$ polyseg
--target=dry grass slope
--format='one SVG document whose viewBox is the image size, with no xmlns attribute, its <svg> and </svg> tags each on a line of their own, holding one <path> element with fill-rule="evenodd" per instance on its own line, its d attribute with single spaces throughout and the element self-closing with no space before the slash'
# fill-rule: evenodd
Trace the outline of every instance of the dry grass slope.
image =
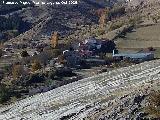
<svg viewBox="0 0 160 120">
<path fill-rule="evenodd" d="M 160 23 L 158 23 L 158 24 L 150 26 L 138 28 L 135 32 L 127 33 L 125 38 L 118 38 L 116 42 L 117 43 L 117 47 L 120 48 L 146 48 L 151 46 L 154 47 L 160 47 L 160 33 L 159 35 L 160 27 Z"/>
</svg>

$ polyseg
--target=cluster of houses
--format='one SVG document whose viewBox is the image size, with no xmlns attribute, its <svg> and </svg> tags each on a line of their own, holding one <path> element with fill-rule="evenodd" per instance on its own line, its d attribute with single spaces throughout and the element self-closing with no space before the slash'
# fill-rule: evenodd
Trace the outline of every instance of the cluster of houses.
<svg viewBox="0 0 160 120">
<path fill-rule="evenodd" d="M 87 62 L 87 59 L 94 58 L 95 61 L 95 57 L 97 61 L 98 60 L 97 55 L 98 57 L 98 53 L 99 53 L 103 50 L 101 49 L 103 45 L 107 44 L 108 40 L 101 40 L 93 38 L 89 38 L 91 39 L 87 39 L 81 42 L 80 42 L 77 44 L 74 43 L 69 50 L 67 50 L 63 51 L 63 54 L 66 60 L 67 60 L 67 64 L 70 66 L 75 66 L 80 64 L 82 60 L 86 60 Z"/>
<path fill-rule="evenodd" d="M 100 57 L 101 54 L 112 53 L 112 57 L 113 59 L 122 60 L 128 58 L 135 61 L 143 61 L 150 60 L 154 59 L 154 53 L 152 52 L 131 53 L 118 53 L 118 50 L 116 50 L 116 45 L 114 42 L 114 41 L 103 39 L 97 39 L 93 37 L 86 39 L 83 41 L 77 42 L 72 44 L 68 50 L 64 50 L 63 53 L 63 55 L 66 61 L 67 61 L 67 65 L 71 67 L 74 67 L 78 65 L 81 65 L 82 61 L 86 63 L 95 63 L 99 65 L 100 64 L 105 64 L 108 62 Z M 7 54 L 14 52 L 14 50 L 22 47 L 23 48 L 28 48 L 27 51 L 31 56 L 35 54 L 35 51 L 38 55 L 40 53 L 39 49 L 43 49 L 47 47 L 49 45 L 49 41 L 43 42 L 46 40 L 40 41 L 32 40 L 27 43 L 19 44 L 8 44 L 4 47 L 4 51 L 8 53 Z M 57 37 L 56 38 L 52 37 L 51 41 L 51 45 L 52 43 L 55 47 L 58 44 Z M 53 60 L 51 61 L 52 65 L 54 63 Z"/>
<path fill-rule="evenodd" d="M 90 62 L 93 61 L 98 63 L 100 61 L 99 57 L 99 53 L 105 53 L 109 51 L 112 51 L 115 47 L 115 45 L 113 41 L 105 40 L 101 40 L 94 38 L 90 38 L 88 39 L 87 39 L 83 41 L 78 43 L 74 43 L 69 50 L 67 50 L 63 51 L 63 54 L 69 65 L 74 66 L 80 64 L 81 60 L 90 61 Z"/>
<path fill-rule="evenodd" d="M 106 62 L 106 60 L 101 59 L 99 55 L 99 53 L 104 53 L 104 54 L 108 53 L 112 53 L 112 58 L 116 60 L 131 59 L 129 60 L 141 62 L 154 59 L 154 52 L 152 51 L 145 52 L 131 53 L 119 53 L 115 46 L 116 46 L 113 41 L 107 40 L 101 40 L 93 38 L 90 38 L 76 44 L 74 42 L 74 45 L 68 50 L 63 51 L 64 56 L 67 61 L 67 64 L 70 66 L 74 66 L 80 64 L 81 59 L 82 60 L 85 60 L 85 62 L 94 62 L 98 64 L 105 64 Z"/>
</svg>

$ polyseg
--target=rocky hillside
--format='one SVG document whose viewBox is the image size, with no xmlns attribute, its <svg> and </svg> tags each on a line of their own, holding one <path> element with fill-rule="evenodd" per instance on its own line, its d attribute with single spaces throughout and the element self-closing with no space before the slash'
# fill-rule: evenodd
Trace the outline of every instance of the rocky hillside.
<svg viewBox="0 0 160 120">
<path fill-rule="evenodd" d="M 74 31 L 75 27 L 76 22 L 77 23 L 81 25 L 92 24 L 92 22 L 95 23 L 97 22 L 97 18 L 92 11 L 95 9 L 97 9 L 102 6 L 93 2 L 80 0 L 78 3 L 78 5 L 52 5 L 54 6 L 49 5 L 33 6 L 21 9 L 13 10 L 11 12 L 9 5 L 8 11 L 10 11 L 5 13 L 7 14 L 3 14 L 4 5 L 0 7 L 1 19 L 6 19 L 5 21 L 16 16 L 17 21 L 19 19 L 20 19 L 28 25 L 28 27 L 23 25 L 24 24 L 19 24 L 20 27 L 21 25 L 21 29 L 25 29 L 26 27 L 26 34 L 25 31 L 19 33 L 25 35 L 21 35 L 19 39 L 24 39 L 22 38 L 29 39 L 30 39 L 36 36 L 37 35 L 50 35 L 52 31 L 57 31 L 61 33 L 62 34 L 66 34 Z M 42 27 L 38 28 L 40 27 L 36 27 L 40 25 Z M 55 0 L 51 1 L 54 2 L 55 2 Z M 12 19 L 9 21 L 12 22 Z M 45 23 L 41 22 L 44 21 L 45 21 Z M 13 28 L 15 27 L 11 27 L 11 29 Z M 19 27 L 16 29 L 20 29 Z M 34 31 L 36 31 L 36 35 L 35 33 Z M 6 6 L 5 9 L 7 9 Z"/>
<path fill-rule="evenodd" d="M 11 18 L 15 18 L 16 15 L 17 22 L 20 18 L 20 20 L 26 24 L 26 25 L 20 23 L 16 26 L 12 26 L 7 29 L 18 29 L 20 36 L 19 36 L 14 39 L 11 40 L 13 40 L 18 39 L 16 40 L 31 39 L 38 39 L 43 35 L 50 35 L 53 31 L 57 31 L 63 36 L 73 33 L 74 33 L 75 30 L 80 29 L 76 26 L 82 27 L 80 26 L 87 25 L 92 25 L 97 24 L 99 18 L 95 15 L 94 11 L 100 8 L 102 8 L 106 6 L 111 6 L 115 3 L 125 1 L 123 0 L 105 0 L 98 2 L 100 1 L 92 0 L 78 0 L 78 4 L 76 5 L 52 5 L 54 6 L 49 5 L 45 5 L 33 6 L 35 5 L 29 6 L 20 6 L 19 5 L 17 9 L 10 10 L 10 5 L 9 7 L 3 6 L 0 7 L 1 19 L 6 19 L 6 21 L 9 19 L 11 23 L 14 20 L 9 18 Z M 9 12 L 3 12 L 4 7 Z M 57 0 L 51 0 L 51 2 L 55 2 Z M 44 2 L 48 2 L 49 1 L 45 0 Z M 42 1 L 40 0 L 36 0 L 40 2 Z"/>
<path fill-rule="evenodd" d="M 42 35 L 49 36 L 52 32 L 53 31 L 58 31 L 61 35 L 63 37 L 72 34 L 77 30 L 81 29 L 81 26 L 88 25 L 96 25 L 98 22 L 98 17 L 96 16 L 94 11 L 100 8 L 102 8 L 106 6 L 112 7 L 115 3 L 121 4 L 125 4 L 126 8 L 126 9 L 131 7 L 132 5 L 134 10 L 136 11 L 132 12 L 131 13 L 127 11 L 126 17 L 131 15 L 129 14 L 136 15 L 145 14 L 146 16 L 149 14 L 157 14 L 157 13 L 156 9 L 160 9 L 157 7 L 159 0 L 132 0 L 127 2 L 124 0 L 105 0 L 101 1 L 91 0 L 78 0 L 78 4 L 76 5 L 43 5 L 35 6 L 31 4 L 30 6 L 17 6 L 11 6 L 11 7 L 6 5 L 0 6 L 0 21 L 9 21 L 6 23 L 8 23 L 7 27 L 3 25 L 0 26 L 0 27 L 3 34 L 5 29 L 1 28 L 7 28 L 7 30 L 11 30 L 15 29 L 18 30 L 18 34 L 22 34 L 21 35 L 11 40 L 36 39 L 40 39 Z M 11 24 L 9 23 L 16 23 L 16 25 L 14 24 L 9 25 Z M 16 9 L 12 9 L 12 7 L 16 7 Z M 57 0 L 52 0 L 53 3 Z M 43 1 L 47 3 L 47 0 Z M 138 9 L 133 7 L 137 7 L 138 5 Z M 42 2 L 40 1 L 42 0 L 37 0 L 38 1 Z"/>
<path fill-rule="evenodd" d="M 29 120 L 35 119 L 40 120 L 48 119 L 47 120 L 105 120 L 117 120 L 121 119 L 125 120 L 138 119 L 138 120 L 152 118 L 154 117 L 150 115 L 149 116 L 147 111 L 145 111 L 148 104 L 147 100 L 147 96 L 149 95 L 152 90 L 158 90 L 160 85 L 159 81 L 160 77 L 159 75 L 160 71 L 160 60 L 153 60 L 155 61 L 145 62 L 140 64 L 122 68 L 111 71 L 75 82 L 55 89 L 47 92 L 32 96 L 7 106 L 0 107 L 0 119 L 5 120 L 30 119 Z"/>
<path fill-rule="evenodd" d="M 46 35 L 50 35 L 52 31 L 64 32 L 72 30 L 73 32 L 72 24 L 74 24 L 76 19 L 79 18 L 80 24 L 82 23 L 85 24 L 96 21 L 96 18 L 92 14 L 90 10 L 94 8 L 95 7 L 91 5 L 84 2 L 78 5 L 78 8 L 77 5 L 62 5 L 58 6 L 54 5 L 54 6 L 49 5 L 37 6 L 29 7 L 21 9 L 13 10 L 6 14 L 1 15 L 1 19 L 7 19 L 5 20 L 6 22 L 9 18 L 12 23 L 12 19 L 10 19 L 16 16 L 17 21 L 19 19 L 27 24 L 29 26 L 24 26 L 24 25 L 20 23 L 17 29 L 20 31 L 22 29 L 26 29 L 26 31 L 20 32 L 20 34 L 24 34 L 24 36 L 19 38 L 21 39 L 25 38 L 28 39 L 34 37 L 38 34 L 41 34 L 42 33 Z M 7 29 L 14 29 L 14 27 L 11 27 Z M 41 25 L 41 27 L 40 28 L 36 27 L 38 26 Z M 34 35 L 35 34 L 33 37 L 32 35 L 32 31 Z M 45 25 L 43 22 L 41 21 L 45 21 Z M 2 7 L 0 9 L 1 10 L 4 8 Z M 2 12 L 2 11 L 0 12 L 1 14 Z M 36 31 L 36 35 L 35 32 L 34 31 Z M 20 29 L 19 27 L 20 25 Z"/>
<path fill-rule="evenodd" d="M 152 4 L 158 2 L 160 1 L 158 0 L 126 0 L 129 4 L 129 5 L 134 6 L 144 5 L 142 4 L 146 5 Z"/>
</svg>

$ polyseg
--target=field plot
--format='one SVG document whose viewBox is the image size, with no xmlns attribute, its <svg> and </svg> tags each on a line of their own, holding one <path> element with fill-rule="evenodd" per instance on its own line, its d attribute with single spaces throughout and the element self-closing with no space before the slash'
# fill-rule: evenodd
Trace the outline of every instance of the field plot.
<svg viewBox="0 0 160 120">
<path fill-rule="evenodd" d="M 160 47 L 160 23 L 158 23 L 155 25 L 144 27 L 137 28 L 136 31 L 129 33 L 127 33 L 125 38 L 118 38 L 116 39 L 116 43 L 118 48 L 145 48 L 149 47 L 153 46 L 151 47 L 156 47 L 156 48 Z"/>
<path fill-rule="evenodd" d="M 114 70 L 87 78 L 81 80 L 55 89 L 47 92 L 32 96 L 28 98 L 22 100 L 10 105 L 6 106 L 0 108 L 0 120 L 17 120 L 21 119 L 38 120 L 45 120 L 43 119 L 52 120 L 58 120 L 64 118 L 62 119 L 66 118 L 63 116 L 68 116 L 67 119 L 72 117 L 68 117 L 72 114 L 73 115 L 80 114 L 85 108 L 92 109 L 88 106 L 95 104 L 93 103 L 102 103 L 106 102 L 110 99 L 111 99 L 115 98 L 114 97 L 110 95 L 116 91 L 121 91 L 126 90 L 126 88 L 133 86 L 138 86 L 146 83 L 147 82 L 157 80 L 160 78 L 159 74 L 160 72 L 160 63 L 159 59 L 154 61 L 146 62 L 140 64 L 122 68 Z M 77 120 L 81 119 L 85 116 L 81 116 L 80 118 L 77 118 Z"/>
</svg>

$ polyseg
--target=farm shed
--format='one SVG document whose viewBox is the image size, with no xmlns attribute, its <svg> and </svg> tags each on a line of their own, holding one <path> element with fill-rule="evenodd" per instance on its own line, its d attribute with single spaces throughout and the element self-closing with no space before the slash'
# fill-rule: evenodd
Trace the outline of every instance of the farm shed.
<svg viewBox="0 0 160 120">
<path fill-rule="evenodd" d="M 145 61 L 154 59 L 154 53 L 151 52 L 147 53 L 149 52 L 145 53 L 120 53 L 114 54 L 114 50 L 113 53 L 113 58 L 119 58 L 117 59 L 121 58 L 120 59 L 130 58 L 132 60 L 136 60 Z"/>
</svg>

